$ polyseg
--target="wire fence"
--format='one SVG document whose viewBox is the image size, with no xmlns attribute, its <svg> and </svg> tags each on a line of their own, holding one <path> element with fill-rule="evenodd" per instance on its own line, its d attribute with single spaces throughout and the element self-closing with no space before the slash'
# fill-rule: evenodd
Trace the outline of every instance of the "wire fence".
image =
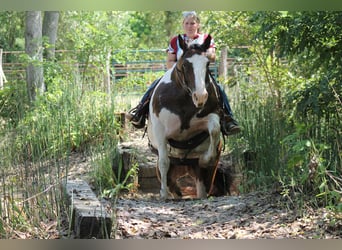
<svg viewBox="0 0 342 250">
<path fill-rule="evenodd" d="M 128 76 L 132 74 L 142 74 L 154 72 L 164 72 L 167 70 L 166 63 L 166 52 L 162 49 L 156 49 L 152 50 L 140 50 L 112 51 L 110 58 L 110 74 L 112 81 L 114 81 Z M 25 59 L 26 54 L 25 51 L 2 51 L 2 59 L 0 56 L 0 89 L 5 82 L 14 82 L 18 80 L 24 80 L 26 77 L 26 69 L 27 63 Z M 56 50 L 56 63 L 69 65 L 79 72 L 83 72 L 84 70 L 104 68 L 104 62 L 101 62 L 101 57 L 91 56 L 86 57 L 83 55 L 87 52 L 66 50 Z M 235 76 L 245 74 L 244 70 L 251 62 L 247 59 L 243 59 L 236 57 L 224 57 L 220 56 L 220 59 L 210 64 L 210 69 L 215 78 L 222 76 Z M 221 69 L 223 65 L 224 70 Z"/>
</svg>

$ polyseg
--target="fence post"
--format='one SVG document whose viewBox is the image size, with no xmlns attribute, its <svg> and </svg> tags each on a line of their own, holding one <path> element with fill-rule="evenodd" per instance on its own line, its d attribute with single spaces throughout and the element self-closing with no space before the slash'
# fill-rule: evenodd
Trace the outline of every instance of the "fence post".
<svg viewBox="0 0 342 250">
<path fill-rule="evenodd" d="M 111 71 L 110 73 L 111 65 L 111 50 L 109 50 L 107 54 L 106 61 L 106 68 L 104 78 L 105 88 L 110 100 L 111 84 Z"/>
<path fill-rule="evenodd" d="M 227 46 L 225 46 L 221 49 L 221 53 L 219 67 L 219 76 L 223 78 L 225 82 L 227 79 L 227 50 L 228 52 Z"/>
<path fill-rule="evenodd" d="M 2 64 L 2 57 L 3 49 L 0 49 L 0 90 L 3 89 L 4 82 L 5 84 L 7 81 L 3 71 Z"/>
</svg>

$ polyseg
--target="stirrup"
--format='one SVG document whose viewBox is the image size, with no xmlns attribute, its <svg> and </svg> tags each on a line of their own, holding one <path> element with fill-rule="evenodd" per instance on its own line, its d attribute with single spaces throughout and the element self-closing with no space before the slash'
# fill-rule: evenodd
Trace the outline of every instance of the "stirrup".
<svg viewBox="0 0 342 250">
<path fill-rule="evenodd" d="M 126 117 L 131 123 L 135 128 L 140 129 L 145 127 L 145 119 L 143 114 L 140 114 L 139 116 L 139 104 L 138 106 L 132 109 L 125 115 Z"/>
<path fill-rule="evenodd" d="M 230 116 L 224 116 L 221 120 L 220 126 L 221 124 L 221 130 L 223 134 L 228 136 L 231 135 L 239 133 L 241 130 L 237 122 Z"/>
</svg>

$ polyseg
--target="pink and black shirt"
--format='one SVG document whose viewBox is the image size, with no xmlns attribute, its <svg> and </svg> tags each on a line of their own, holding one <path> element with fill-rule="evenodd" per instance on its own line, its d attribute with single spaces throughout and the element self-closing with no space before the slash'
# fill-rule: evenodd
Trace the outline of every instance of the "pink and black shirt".
<svg viewBox="0 0 342 250">
<path fill-rule="evenodd" d="M 180 58 L 183 52 L 179 45 L 178 36 L 174 36 L 171 40 L 168 47 L 167 52 L 171 54 L 176 54 L 177 56 L 177 60 Z M 201 34 L 197 34 L 195 38 L 193 39 L 188 38 L 185 33 L 181 35 L 185 42 L 188 44 L 194 43 L 203 44 L 203 43 L 208 36 L 208 34 L 203 34 L 199 33 Z M 215 48 L 215 45 L 213 37 L 211 40 L 210 48 Z"/>
</svg>

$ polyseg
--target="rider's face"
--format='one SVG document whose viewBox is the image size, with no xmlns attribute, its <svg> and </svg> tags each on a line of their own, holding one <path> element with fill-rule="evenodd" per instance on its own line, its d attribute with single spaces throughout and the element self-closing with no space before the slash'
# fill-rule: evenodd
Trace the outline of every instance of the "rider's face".
<svg viewBox="0 0 342 250">
<path fill-rule="evenodd" d="M 195 18 L 191 17 L 188 17 L 183 20 L 183 28 L 187 36 L 192 38 L 194 36 L 198 33 L 199 25 Z"/>
</svg>

